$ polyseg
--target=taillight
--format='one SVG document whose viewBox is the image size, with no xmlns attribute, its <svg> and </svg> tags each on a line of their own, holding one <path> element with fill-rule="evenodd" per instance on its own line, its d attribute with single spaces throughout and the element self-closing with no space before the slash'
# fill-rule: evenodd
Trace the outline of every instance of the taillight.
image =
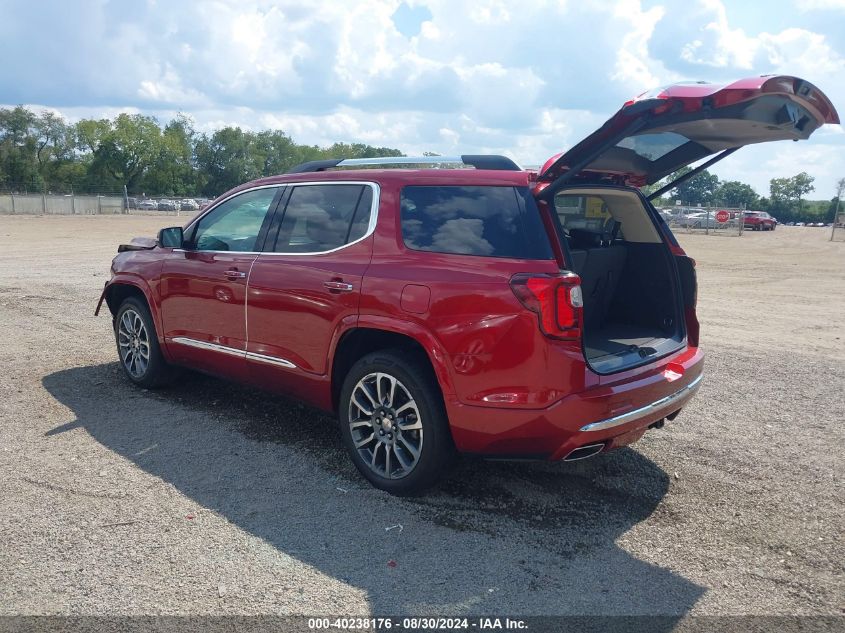
<svg viewBox="0 0 845 633">
<path fill-rule="evenodd" d="M 540 328 L 545 335 L 556 339 L 571 340 L 580 338 L 582 317 L 583 301 L 579 276 L 573 273 L 551 274 L 525 274 L 516 274 L 511 278 L 510 285 L 515 295 L 526 308 L 537 314 Z"/>
</svg>

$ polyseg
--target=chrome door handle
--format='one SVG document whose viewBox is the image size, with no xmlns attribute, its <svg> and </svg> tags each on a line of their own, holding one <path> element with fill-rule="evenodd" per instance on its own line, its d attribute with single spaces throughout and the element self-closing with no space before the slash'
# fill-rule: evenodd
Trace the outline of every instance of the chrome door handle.
<svg viewBox="0 0 845 633">
<path fill-rule="evenodd" d="M 246 278 L 246 273 L 233 269 L 224 271 L 224 276 L 230 280 L 242 279 Z"/>
<path fill-rule="evenodd" d="M 324 281 L 324 286 L 331 291 L 336 292 L 351 292 L 353 289 L 353 284 L 347 283 L 340 281 Z"/>
</svg>

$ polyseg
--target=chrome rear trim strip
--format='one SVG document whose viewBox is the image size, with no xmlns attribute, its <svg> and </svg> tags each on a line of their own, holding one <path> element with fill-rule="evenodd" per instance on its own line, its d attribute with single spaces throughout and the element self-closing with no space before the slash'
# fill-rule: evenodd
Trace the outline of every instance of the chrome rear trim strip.
<svg viewBox="0 0 845 633">
<path fill-rule="evenodd" d="M 250 352 L 216 344 L 197 340 L 186 337 L 174 337 L 171 341 L 175 343 L 209 351 L 213 351 L 238 357 L 293 369 L 298 368 L 295 364 L 285 359 L 267 355 Z"/>
<path fill-rule="evenodd" d="M 246 355 L 246 351 L 208 342 L 201 341 L 185 337 L 173 337 L 172 342 L 200 349 L 217 352 L 239 357 L 243 357 Z"/>
<path fill-rule="evenodd" d="M 653 402 L 645 406 L 611 418 L 588 424 L 580 428 L 580 431 L 596 431 L 603 430 L 625 424 L 647 416 L 653 413 L 657 410 L 668 407 L 685 396 L 690 394 L 697 390 L 703 377 L 703 373 L 680 390 L 670 395 Z"/>
<path fill-rule="evenodd" d="M 246 357 L 251 360 L 271 364 L 288 368 L 296 368 L 296 365 L 288 360 L 277 357 L 250 352 L 246 352 Z"/>
</svg>

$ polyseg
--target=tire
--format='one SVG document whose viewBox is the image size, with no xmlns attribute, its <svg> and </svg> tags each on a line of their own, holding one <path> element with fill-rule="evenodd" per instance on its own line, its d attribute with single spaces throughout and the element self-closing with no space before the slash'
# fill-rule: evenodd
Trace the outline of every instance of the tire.
<svg viewBox="0 0 845 633">
<path fill-rule="evenodd" d="M 344 381 L 340 396 L 338 413 L 343 441 L 356 468 L 375 487 L 400 496 L 419 494 L 434 484 L 447 470 L 454 458 L 455 453 L 441 391 L 428 365 L 416 356 L 400 350 L 383 350 L 364 356 L 351 368 Z"/>
<path fill-rule="evenodd" d="M 127 377 L 135 384 L 143 388 L 152 389 L 171 383 L 178 373 L 176 369 L 167 364 L 161 352 L 153 320 L 145 301 L 135 297 L 129 297 L 120 304 L 114 322 L 115 339 L 120 363 Z"/>
</svg>

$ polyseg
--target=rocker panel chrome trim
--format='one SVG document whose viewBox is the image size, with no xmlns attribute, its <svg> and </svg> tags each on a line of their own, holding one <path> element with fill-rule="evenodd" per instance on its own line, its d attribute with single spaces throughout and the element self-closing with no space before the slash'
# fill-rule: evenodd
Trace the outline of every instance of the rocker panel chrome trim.
<svg viewBox="0 0 845 633">
<path fill-rule="evenodd" d="M 294 363 L 282 358 L 251 352 L 246 352 L 246 358 L 252 360 L 293 369 L 297 367 Z"/>
<path fill-rule="evenodd" d="M 185 337 L 174 337 L 171 342 L 209 351 L 213 351 L 238 357 L 293 369 L 298 368 L 295 364 L 285 359 L 277 357 L 241 350 L 213 343 L 201 341 Z"/>
</svg>

